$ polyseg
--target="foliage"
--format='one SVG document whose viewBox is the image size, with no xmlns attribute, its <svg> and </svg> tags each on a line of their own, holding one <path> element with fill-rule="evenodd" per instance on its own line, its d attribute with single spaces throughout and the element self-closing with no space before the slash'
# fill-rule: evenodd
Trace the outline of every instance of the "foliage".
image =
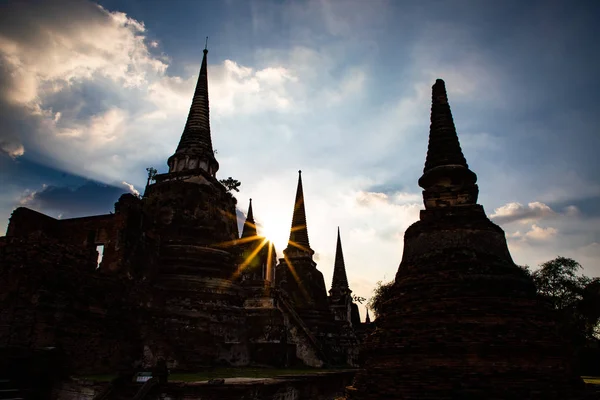
<svg viewBox="0 0 600 400">
<path fill-rule="evenodd" d="M 531 273 L 534 282 L 539 295 L 551 304 L 562 316 L 567 334 L 576 342 L 583 342 L 598 336 L 598 329 L 600 321 L 600 278 L 590 278 L 578 272 L 583 268 L 578 262 L 571 258 L 559 257 L 541 264 L 539 269 Z"/>
<path fill-rule="evenodd" d="M 368 307 L 372 310 L 376 318 L 377 317 L 382 314 L 385 302 L 390 299 L 393 292 L 392 289 L 395 281 L 384 283 L 382 281 L 378 281 L 374 290 L 374 294 L 370 299 L 368 303 Z"/>
<path fill-rule="evenodd" d="M 590 279 L 582 275 L 580 276 L 576 274 L 582 267 L 578 262 L 572 259 L 563 257 L 558 257 L 555 259 L 541 264 L 539 269 L 532 273 L 532 274 L 538 293 L 550 302 L 556 310 L 561 310 L 573 307 L 581 299 L 583 288 L 589 283 Z"/>
<path fill-rule="evenodd" d="M 237 192 L 239 192 L 239 187 L 241 186 L 241 182 L 232 178 L 233 177 L 228 177 L 227 179 L 223 179 L 219 181 L 222 185 L 226 187 L 228 191 L 232 191 L 233 190 Z"/>
<path fill-rule="evenodd" d="M 157 175 L 157 171 L 156 169 L 152 167 L 149 167 L 145 169 L 148 173 L 148 177 L 147 184 L 148 185 L 154 180 L 156 175 Z"/>
<path fill-rule="evenodd" d="M 352 297 L 353 301 L 358 303 L 363 304 L 363 302 L 367 300 L 366 298 L 356 295 L 352 295 Z"/>
</svg>

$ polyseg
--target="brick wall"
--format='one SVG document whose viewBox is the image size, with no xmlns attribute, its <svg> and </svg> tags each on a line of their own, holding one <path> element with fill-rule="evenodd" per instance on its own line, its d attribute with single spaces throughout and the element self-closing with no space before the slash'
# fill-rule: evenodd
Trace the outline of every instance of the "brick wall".
<svg viewBox="0 0 600 400">
<path fill-rule="evenodd" d="M 70 368 L 81 373 L 105 373 L 112 372 L 131 359 L 130 354 L 135 354 L 134 344 L 136 335 L 135 328 L 129 324 L 131 313 L 126 304 L 127 297 L 126 282 L 95 270 L 95 256 L 90 249 L 61 243 L 52 238 L 42 237 L 32 239 L 3 236 L 0 240 L 0 285 L 3 289 L 0 293 L 0 346 L 29 348 L 56 347 L 62 350 L 70 361 Z"/>
</svg>

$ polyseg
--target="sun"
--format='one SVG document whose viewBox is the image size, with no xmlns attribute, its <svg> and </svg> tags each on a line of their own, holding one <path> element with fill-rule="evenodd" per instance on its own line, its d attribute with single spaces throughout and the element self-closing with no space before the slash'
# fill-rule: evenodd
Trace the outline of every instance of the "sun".
<svg viewBox="0 0 600 400">
<path fill-rule="evenodd" d="M 275 219 L 269 219 L 267 218 L 259 225 L 258 230 L 259 235 L 264 236 L 273 243 L 278 251 L 282 251 L 287 245 L 289 235 L 290 227 L 285 222 Z"/>
</svg>

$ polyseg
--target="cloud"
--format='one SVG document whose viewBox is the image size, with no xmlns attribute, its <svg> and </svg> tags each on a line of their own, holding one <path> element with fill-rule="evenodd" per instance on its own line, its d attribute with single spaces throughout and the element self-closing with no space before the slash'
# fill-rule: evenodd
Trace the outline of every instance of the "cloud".
<svg viewBox="0 0 600 400">
<path fill-rule="evenodd" d="M 131 193 L 137 196 L 140 196 L 140 192 L 136 189 L 135 188 L 133 184 L 128 183 L 124 181 L 120 183 L 122 183 L 125 187 L 126 186 L 130 193 Z"/>
<path fill-rule="evenodd" d="M 91 2 L 64 1 L 40 2 L 35 7 L 13 2 L 13 12 L 0 16 L 0 80 L 3 84 L 0 90 L 0 114 L 8 128 L 0 131 L 0 141 L 7 142 L 7 132 L 18 136 L 21 146 L 44 155 L 47 163 L 53 163 L 72 172 L 80 173 L 85 163 L 90 175 L 103 179 L 119 179 L 115 171 L 105 171 L 122 149 L 128 150 L 121 139 L 128 127 L 125 120 L 130 118 L 129 110 L 119 106 L 125 94 L 140 94 L 148 83 L 163 76 L 167 67 L 164 57 L 151 55 L 147 42 L 144 24 L 119 12 L 111 12 Z"/>
<path fill-rule="evenodd" d="M 542 219 L 556 216 L 556 212 L 551 209 L 548 205 L 540 202 L 534 202 L 528 203 L 526 207 L 519 203 L 513 202 L 495 209 L 493 214 L 489 216 L 495 223 L 504 224 L 515 222 L 528 223 Z M 570 208 L 570 212 L 574 212 Z"/>
<path fill-rule="evenodd" d="M 579 252 L 586 257 L 600 258 L 600 243 L 596 242 L 594 242 L 579 249 Z"/>
<path fill-rule="evenodd" d="M 510 238 L 519 240 L 524 241 L 528 240 L 533 241 L 545 241 L 557 235 L 558 231 L 556 228 L 551 227 L 543 228 L 533 223 L 530 230 L 522 234 L 518 231 L 514 233 L 508 235 Z"/>
<path fill-rule="evenodd" d="M 429 82 L 433 82 L 438 78 L 442 78 L 446 81 L 451 101 L 457 102 L 476 97 L 487 103 L 497 103 L 502 101 L 500 86 L 503 77 L 501 71 L 480 48 L 470 30 L 466 27 L 448 22 L 434 21 L 429 20 L 423 24 L 419 34 L 412 44 L 410 52 L 412 60 L 412 67 L 416 76 Z M 486 96 L 479 95 L 486 92 Z"/>
<path fill-rule="evenodd" d="M 492 151 L 497 151 L 503 149 L 503 144 L 500 138 L 492 134 L 486 132 L 472 133 L 464 132 L 460 134 L 460 143 L 462 148 L 467 151 L 481 151 L 483 150 L 489 153 Z"/>
<path fill-rule="evenodd" d="M 13 81 L 8 91 L 8 100 L 34 107 L 40 104 L 44 92 L 55 92 L 75 83 L 100 75 L 127 87 L 139 86 L 147 81 L 147 75 L 164 72 L 167 65 L 149 53 L 144 34 L 145 30 L 144 24 L 135 20 L 120 12 L 109 12 L 100 6 L 87 2 L 82 2 L 71 9 L 66 9 L 71 18 L 51 18 L 65 11 L 64 7 L 66 3 L 75 5 L 71 2 L 51 2 L 40 6 L 36 13 L 16 5 L 20 12 L 10 13 L 16 19 L 0 34 L 0 53 L 4 62 L 11 70 Z M 21 35 L 24 30 L 28 31 L 26 35 Z M 15 29 L 16 24 L 22 25 Z"/>
<path fill-rule="evenodd" d="M 289 111 L 294 105 L 294 100 L 290 92 L 290 86 L 298 82 L 298 78 L 293 71 L 282 66 L 270 67 L 258 70 L 248 67 L 242 66 L 232 60 L 225 60 L 222 65 L 212 69 L 210 74 L 211 84 L 211 106 L 217 115 L 227 115 L 273 111 Z"/>
<path fill-rule="evenodd" d="M 135 190 L 132 186 L 123 182 L 123 186 L 127 188 L 101 184 L 94 182 L 89 182 L 81 186 L 74 188 L 70 187 L 48 186 L 44 185 L 41 190 L 33 191 L 29 190 L 24 192 L 18 202 L 21 205 L 52 216 L 64 218 L 71 218 L 92 215 L 109 213 L 120 196 L 128 191 Z"/>
<path fill-rule="evenodd" d="M 572 205 L 565 207 L 559 212 L 552 209 L 549 205 L 539 202 L 530 202 L 527 206 L 514 202 L 498 208 L 491 216 L 492 220 L 502 226 L 506 233 L 509 248 L 516 263 L 520 265 L 526 264 L 534 267 L 560 254 L 577 260 L 585 267 L 585 273 L 591 276 L 600 276 L 600 258 L 597 253 L 597 227 L 600 223 L 597 216 L 589 215 Z"/>
<path fill-rule="evenodd" d="M 14 159 L 18 157 L 23 156 L 25 152 L 24 146 L 16 141 L 5 138 L 0 137 L 0 152 L 7 154 L 10 157 Z"/>
<path fill-rule="evenodd" d="M 27 8 L 20 9 L 17 15 L 18 24 L 6 24 L 0 33 L 0 55 L 5 70 L 0 70 L 0 81 L 6 81 L 5 90 L 0 92 L 0 112 L 18 133 L 21 145 L 31 151 L 43 154 L 45 163 L 104 182 L 122 181 L 143 182 L 145 167 L 152 163 L 163 163 L 176 146 L 189 108 L 197 77 L 168 75 L 169 58 L 153 53 L 157 46 L 156 40 L 149 40 L 146 24 L 120 12 L 107 10 L 92 3 L 66 1 L 44 5 L 39 13 Z M 249 126 L 267 126 L 276 130 L 276 137 L 264 137 L 266 130 L 253 128 L 254 135 L 228 135 L 214 141 L 215 147 L 231 149 L 230 144 L 240 140 L 254 142 L 267 139 L 289 141 L 300 133 L 307 132 L 324 140 L 328 138 L 320 129 L 310 130 L 300 116 L 285 120 L 292 114 L 313 114 L 315 109 L 338 106 L 350 98 L 359 98 L 367 77 L 360 65 L 340 69 L 341 60 L 335 60 L 326 48 L 317 49 L 297 46 L 283 52 L 266 49 L 256 51 L 265 55 L 262 66 L 250 67 L 228 59 L 217 65 L 209 63 L 211 122 L 216 131 L 247 131 Z M 52 17 L 67 12 L 64 25 Z M 330 64 L 326 70 L 316 71 L 319 62 Z M 10 151 L 15 156 L 19 154 L 19 147 Z M 18 121 L 28 121 L 25 129 Z M 193 65 L 189 70 L 198 71 L 198 65 Z M 277 119 L 277 113 L 282 114 L 280 125 Z M 23 35 L 25 27 L 31 28 Z"/>
</svg>

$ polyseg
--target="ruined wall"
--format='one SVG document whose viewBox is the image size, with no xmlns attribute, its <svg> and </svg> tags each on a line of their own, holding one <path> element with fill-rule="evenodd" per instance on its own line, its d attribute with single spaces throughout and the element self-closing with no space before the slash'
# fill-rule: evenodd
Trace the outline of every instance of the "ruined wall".
<svg viewBox="0 0 600 400">
<path fill-rule="evenodd" d="M 120 270 L 135 249 L 135 242 L 139 236 L 141 229 L 141 200 L 130 194 L 124 194 L 115 205 L 116 213 L 77 218 L 63 219 L 59 220 L 33 210 L 22 207 L 16 209 L 12 214 L 7 231 L 7 236 L 24 238 L 28 237 L 35 238 L 42 236 L 47 236 L 68 244 L 96 251 L 97 246 L 103 245 L 102 261 L 99 269 L 114 272 Z"/>
<path fill-rule="evenodd" d="M 95 254 L 89 249 L 62 243 L 52 238 L 42 237 L 35 239 L 4 237 L 0 239 L 0 341 L 1 347 L 22 347 L 27 348 L 56 347 L 64 351 L 72 369 L 82 373 L 105 373 L 112 372 L 131 361 L 137 351 L 135 347 L 136 333 L 130 323 L 131 311 L 127 304 L 126 283 L 95 270 Z"/>
<path fill-rule="evenodd" d="M 55 238 L 60 234 L 60 230 L 58 228 L 58 220 L 46 215 L 24 207 L 19 207 L 13 211 L 7 229 L 6 236 L 21 237 L 34 236 L 38 236 L 43 233 Z"/>
</svg>

